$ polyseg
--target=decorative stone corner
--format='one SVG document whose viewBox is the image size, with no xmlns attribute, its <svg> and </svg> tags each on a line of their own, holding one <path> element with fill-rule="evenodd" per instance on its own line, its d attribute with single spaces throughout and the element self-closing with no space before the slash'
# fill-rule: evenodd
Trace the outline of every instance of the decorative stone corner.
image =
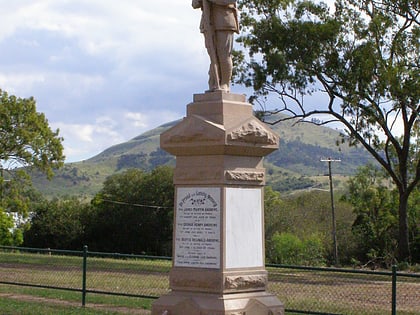
<svg viewBox="0 0 420 315">
<path fill-rule="evenodd" d="M 272 131 L 268 129 L 260 122 L 255 118 L 251 119 L 239 127 L 229 132 L 227 136 L 228 143 L 233 143 L 237 142 L 246 143 L 257 145 L 278 146 L 279 139 Z"/>
<path fill-rule="evenodd" d="M 253 116 L 251 104 L 238 102 L 243 96 L 236 98 L 231 94 L 208 93 L 210 95 L 202 95 L 193 99 L 201 101 L 188 104 L 187 115 L 180 123 L 161 134 L 160 140 L 162 149 L 176 156 L 219 155 L 250 156 L 265 156 L 278 148 L 279 138 L 274 132 Z"/>
<path fill-rule="evenodd" d="M 225 278 L 224 288 L 227 290 L 265 290 L 267 283 L 267 277 L 262 275 L 250 275 L 248 276 L 229 276 Z"/>
<path fill-rule="evenodd" d="M 264 171 L 232 171 L 228 170 L 225 172 L 225 176 L 226 180 L 231 181 L 254 182 L 261 183 L 265 181 L 265 175 Z"/>
<path fill-rule="evenodd" d="M 200 116 L 193 115 L 185 118 L 177 125 L 173 127 L 171 133 L 163 133 L 162 140 L 162 145 L 173 145 L 180 144 L 193 143 L 197 142 L 202 143 L 215 142 L 220 141 L 224 134 L 224 130 L 223 126 L 213 123 Z"/>
</svg>

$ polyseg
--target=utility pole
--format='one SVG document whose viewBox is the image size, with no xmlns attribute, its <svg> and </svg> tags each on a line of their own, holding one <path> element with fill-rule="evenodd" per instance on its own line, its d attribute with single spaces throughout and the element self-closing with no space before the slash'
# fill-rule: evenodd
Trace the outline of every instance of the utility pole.
<svg viewBox="0 0 420 315">
<path fill-rule="evenodd" d="M 0 205 L 1 207 L 4 195 L 5 184 L 6 182 L 10 182 L 10 180 L 5 180 L 4 177 L 4 170 L 0 164 Z"/>
<path fill-rule="evenodd" d="M 336 266 L 338 266 L 339 261 L 338 256 L 338 248 L 337 239 L 336 226 L 335 211 L 334 200 L 333 185 L 332 176 L 331 163 L 334 162 L 341 162 L 341 160 L 328 158 L 329 159 L 321 159 L 321 162 L 328 162 L 329 174 L 329 178 L 330 192 L 331 200 L 332 222 L 332 229 L 333 249 L 334 261 Z"/>
<path fill-rule="evenodd" d="M 3 177 L 4 175 L 2 166 L 0 164 L 0 186 L 1 184 L 0 189 L 0 208 L 2 208 L 3 198 L 4 181 L 4 177 Z"/>
</svg>

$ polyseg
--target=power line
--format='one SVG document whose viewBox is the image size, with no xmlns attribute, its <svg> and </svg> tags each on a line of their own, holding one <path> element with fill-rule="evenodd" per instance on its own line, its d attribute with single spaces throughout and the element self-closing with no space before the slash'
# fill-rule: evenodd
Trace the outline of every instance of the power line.
<svg viewBox="0 0 420 315">
<path fill-rule="evenodd" d="M 131 203 L 119 201 L 112 200 L 106 199 L 101 199 L 101 201 L 102 201 L 115 204 L 132 206 L 137 207 L 149 208 L 158 209 L 171 209 L 174 207 L 160 206 L 147 205 L 141 204 Z"/>
</svg>

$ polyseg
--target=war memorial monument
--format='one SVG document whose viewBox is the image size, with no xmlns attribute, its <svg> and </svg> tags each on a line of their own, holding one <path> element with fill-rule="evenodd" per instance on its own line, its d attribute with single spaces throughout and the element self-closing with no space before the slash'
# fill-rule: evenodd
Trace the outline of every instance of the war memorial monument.
<svg viewBox="0 0 420 315">
<path fill-rule="evenodd" d="M 238 31 L 236 0 L 192 0 L 192 7 L 202 11 L 200 30 L 204 35 L 206 48 L 210 57 L 209 88 L 205 93 L 193 95 L 193 102 L 187 105 L 187 116 L 178 124 L 160 135 L 161 148 L 177 157 L 174 175 L 175 193 L 175 210 L 173 244 L 173 264 L 170 274 L 170 293 L 161 297 L 153 304 L 152 315 L 284 315 L 284 307 L 276 296 L 266 291 L 268 282 L 264 256 L 264 199 L 265 171 L 263 167 L 263 157 L 278 149 L 279 137 L 253 116 L 253 109 L 244 95 L 230 93 L 230 83 L 232 72 L 232 60 L 231 55 L 234 33 Z"/>
</svg>

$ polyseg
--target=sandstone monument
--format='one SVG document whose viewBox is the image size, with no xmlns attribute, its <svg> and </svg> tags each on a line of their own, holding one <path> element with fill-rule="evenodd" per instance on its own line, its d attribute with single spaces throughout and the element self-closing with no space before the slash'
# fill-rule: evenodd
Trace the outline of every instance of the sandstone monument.
<svg viewBox="0 0 420 315">
<path fill-rule="evenodd" d="M 232 33 L 238 29 L 219 30 L 214 21 L 220 18 L 229 20 L 233 17 L 237 26 L 235 1 L 224 0 L 193 0 L 193 7 L 202 8 L 203 12 L 202 25 L 211 61 L 209 76 L 209 91 L 193 95 L 193 102 L 187 105 L 187 116 L 178 124 L 161 135 L 161 148 L 176 156 L 176 165 L 174 177 L 175 191 L 175 212 L 173 244 L 173 264 L 170 274 L 170 293 L 159 298 L 153 305 L 152 315 L 284 315 L 284 307 L 277 297 L 267 292 L 267 274 L 264 257 L 264 220 L 263 189 L 265 182 L 265 172 L 262 158 L 278 148 L 279 137 L 253 116 L 252 104 L 247 103 L 244 95 L 229 93 L 229 82 L 231 75 L 231 65 L 220 65 L 227 60 L 212 59 L 210 46 L 216 47 L 217 32 Z M 204 27 L 203 23 L 211 23 L 210 31 Z M 221 53 L 216 49 L 216 57 Z"/>
</svg>

